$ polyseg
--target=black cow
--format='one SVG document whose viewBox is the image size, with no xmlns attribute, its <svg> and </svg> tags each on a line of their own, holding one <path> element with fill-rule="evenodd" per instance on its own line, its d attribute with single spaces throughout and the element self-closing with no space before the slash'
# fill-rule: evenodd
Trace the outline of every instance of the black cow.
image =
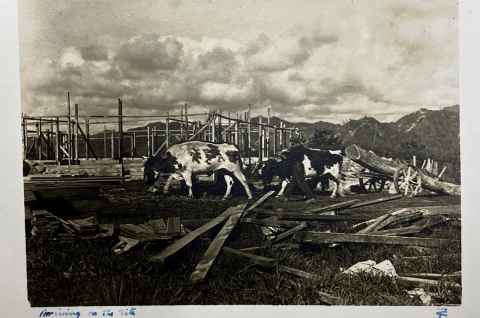
<svg viewBox="0 0 480 318">
<path fill-rule="evenodd" d="M 242 164 L 239 151 L 236 146 L 228 144 L 220 144 L 198 141 L 188 141 L 169 147 L 165 154 L 147 159 L 144 165 L 144 180 L 147 185 L 152 185 L 154 190 L 158 189 L 160 180 L 156 175 L 160 173 L 166 173 L 170 174 L 164 187 L 164 193 L 168 193 L 169 188 L 173 179 L 184 180 L 188 188 L 188 196 L 192 198 L 192 178 L 196 174 L 210 174 L 216 171 L 222 170 L 232 174 L 242 185 L 249 199 L 253 198 L 252 197 L 247 181 L 242 171 Z M 224 198 L 229 197 L 233 182 L 232 177 L 228 174 L 224 174 L 227 188 Z"/>
<path fill-rule="evenodd" d="M 333 179 L 335 186 L 331 196 L 333 199 L 338 193 L 341 197 L 344 195 L 340 186 L 341 168 L 343 157 L 340 151 L 327 151 L 309 148 L 302 145 L 298 145 L 290 148 L 279 153 L 276 158 L 267 160 L 266 162 L 262 163 L 259 169 L 259 173 L 265 186 L 271 183 L 273 177 L 278 176 L 282 182 L 280 191 L 278 192 L 277 197 L 282 196 L 287 189 L 287 192 L 292 189 L 286 186 L 291 183 L 298 187 L 310 200 L 314 197 L 311 189 L 307 184 L 305 180 L 310 178 L 316 185 L 322 178 Z"/>
</svg>

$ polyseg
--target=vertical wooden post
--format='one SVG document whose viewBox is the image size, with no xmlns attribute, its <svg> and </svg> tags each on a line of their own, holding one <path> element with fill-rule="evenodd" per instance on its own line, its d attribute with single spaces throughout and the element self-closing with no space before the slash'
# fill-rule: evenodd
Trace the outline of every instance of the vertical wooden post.
<svg viewBox="0 0 480 318">
<path fill-rule="evenodd" d="M 68 165 L 72 164 L 71 163 L 72 151 L 72 144 L 71 117 L 71 113 L 70 96 L 70 92 L 67 92 L 67 102 L 68 122 L 68 134 L 67 141 L 68 147 L 66 147 L 68 150 Z"/>
<path fill-rule="evenodd" d="M 59 117 L 57 116 L 55 120 L 55 159 L 58 165 L 59 163 L 60 165 L 60 142 L 61 142 Z"/>
<path fill-rule="evenodd" d="M 111 159 L 114 159 L 115 157 L 115 140 L 114 131 L 115 130 L 111 129 Z"/>
<path fill-rule="evenodd" d="M 221 116 L 222 114 L 220 110 L 218 111 L 220 116 L 218 118 L 218 136 L 217 141 L 218 143 L 222 143 L 223 142 L 222 133 L 222 118 Z"/>
<path fill-rule="evenodd" d="M 85 132 L 86 136 L 85 141 L 85 155 L 86 159 L 89 159 L 89 149 L 88 145 L 90 141 L 90 128 L 89 119 L 88 116 L 85 120 Z"/>
<path fill-rule="evenodd" d="M 132 138 L 133 136 L 132 145 L 132 158 L 135 157 L 136 149 L 136 133 L 137 132 L 133 131 L 133 135 Z"/>
<path fill-rule="evenodd" d="M 167 116 L 165 130 L 165 136 L 166 140 L 165 138 L 166 149 L 170 148 L 169 147 L 169 129 L 170 117 L 169 112 L 167 112 Z"/>
<path fill-rule="evenodd" d="M 42 128 L 42 122 L 41 118 L 38 119 L 37 128 L 37 140 L 38 160 L 42 160 L 42 144 L 41 140 Z"/>
<path fill-rule="evenodd" d="M 184 129 L 183 124 L 184 126 L 183 119 L 183 105 L 181 106 L 180 115 L 180 122 L 179 120 L 180 126 L 180 140 L 183 141 Z"/>
<path fill-rule="evenodd" d="M 259 162 L 261 162 L 263 157 L 263 147 L 262 124 L 262 119 L 260 115 L 258 118 L 258 152 Z"/>
<path fill-rule="evenodd" d="M 216 119 L 216 115 L 217 114 L 213 113 L 213 117 L 211 125 L 211 142 L 215 142 L 215 134 L 216 134 L 215 132 L 216 128 L 215 130 L 216 122 L 215 124 Z"/>
<path fill-rule="evenodd" d="M 190 138 L 189 137 L 189 130 L 188 113 L 188 106 L 186 102 L 184 105 L 184 113 L 186 125 L 186 139 Z"/>
<path fill-rule="evenodd" d="M 155 139 L 157 131 L 156 127 L 154 127 L 156 126 L 152 127 L 151 132 L 151 149 L 153 155 L 156 151 L 156 146 Z"/>
<path fill-rule="evenodd" d="M 249 104 L 249 106 L 247 114 L 248 123 L 247 124 L 247 145 L 249 160 L 249 165 L 251 165 L 252 164 L 251 159 L 251 120 L 251 104 Z"/>
<path fill-rule="evenodd" d="M 104 123 L 103 138 L 103 157 L 106 158 L 107 158 L 107 135 L 106 126 Z"/>
<path fill-rule="evenodd" d="M 274 131 L 273 138 L 273 156 L 275 156 L 277 152 L 277 126 L 274 126 L 273 133 Z"/>
<path fill-rule="evenodd" d="M 280 151 L 284 149 L 283 144 L 283 129 L 284 123 L 282 122 L 280 122 L 280 126 L 279 143 Z"/>
<path fill-rule="evenodd" d="M 77 160 L 79 159 L 78 139 L 78 130 L 79 120 L 78 122 L 79 117 L 78 108 L 78 104 L 75 104 L 74 107 L 74 121 L 75 119 L 74 126 L 74 159 Z"/>
<path fill-rule="evenodd" d="M 239 114 L 237 113 L 236 115 L 237 119 L 236 117 L 235 130 L 235 144 L 240 148 L 239 131 L 240 126 L 239 121 Z"/>
<path fill-rule="evenodd" d="M 119 163 L 122 163 L 123 151 L 123 104 L 121 99 L 119 97 L 118 102 L 118 125 L 119 145 Z"/>
<path fill-rule="evenodd" d="M 150 134 L 150 130 L 151 130 L 150 126 L 147 126 L 147 157 L 150 157 L 152 153 L 151 150 Z"/>
<path fill-rule="evenodd" d="M 270 148 L 270 126 L 271 122 L 270 118 L 271 114 L 271 108 L 270 104 L 267 108 L 267 126 L 265 130 L 265 135 L 266 133 L 265 140 L 265 158 L 267 159 L 269 158 Z"/>
<path fill-rule="evenodd" d="M 53 132 L 54 122 L 51 117 L 50 120 L 50 125 L 48 141 L 49 141 L 49 158 L 47 159 L 53 159 L 55 155 L 54 152 L 54 145 Z"/>
</svg>

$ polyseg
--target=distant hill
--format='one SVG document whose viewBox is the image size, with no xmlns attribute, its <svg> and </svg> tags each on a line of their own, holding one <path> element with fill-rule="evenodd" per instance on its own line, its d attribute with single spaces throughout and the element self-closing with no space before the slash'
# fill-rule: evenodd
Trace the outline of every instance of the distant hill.
<svg viewBox="0 0 480 318">
<path fill-rule="evenodd" d="M 414 154 L 420 159 L 429 157 L 440 162 L 448 165 L 449 174 L 454 175 L 455 179 L 459 179 L 460 162 L 459 105 L 454 105 L 438 110 L 422 109 L 404 116 L 395 122 L 383 123 L 372 117 L 366 117 L 356 120 L 350 120 L 342 125 L 321 121 L 313 123 L 297 122 L 290 122 L 274 116 L 269 119 L 272 125 L 280 126 L 280 122 L 284 123 L 286 127 L 296 127 L 302 130 L 307 140 L 311 139 L 317 129 L 329 131 L 337 137 L 340 142 L 339 147 L 355 143 L 364 148 L 374 151 L 380 155 L 408 159 Z M 130 129 L 126 132 L 143 131 L 148 127 L 159 129 L 164 129 L 166 125 L 162 122 L 152 122 L 147 125 Z M 137 143 L 137 150 L 140 155 L 146 153 L 146 137 L 139 137 Z M 100 138 L 95 143 L 94 147 L 99 154 L 103 153 L 104 144 L 102 140 L 103 132 L 93 135 Z M 257 124 L 261 118 L 262 123 L 267 123 L 267 118 L 262 116 L 252 118 L 252 124 Z M 180 130 L 180 124 L 172 121 L 169 128 L 173 130 Z M 158 146 L 161 142 L 162 136 L 154 143 Z M 107 153 L 110 153 L 110 144 L 108 140 Z"/>
</svg>

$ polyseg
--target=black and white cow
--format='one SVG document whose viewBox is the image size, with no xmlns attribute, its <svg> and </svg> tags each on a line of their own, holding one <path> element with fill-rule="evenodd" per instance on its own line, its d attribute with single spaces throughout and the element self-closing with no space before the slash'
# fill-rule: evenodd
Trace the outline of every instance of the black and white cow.
<svg viewBox="0 0 480 318">
<path fill-rule="evenodd" d="M 160 178 L 156 178 L 159 173 L 165 173 L 170 174 L 164 187 L 164 193 L 168 193 L 170 185 L 173 180 L 184 180 L 188 188 L 188 196 L 193 198 L 192 185 L 192 179 L 198 174 L 211 174 L 217 171 L 222 170 L 227 172 L 224 176 L 227 186 L 226 192 L 224 198 L 229 197 L 233 183 L 233 179 L 228 173 L 231 173 L 242 185 L 249 199 L 251 199 L 252 195 L 245 176 L 242 171 L 242 163 L 239 151 L 237 147 L 233 145 L 224 143 L 220 144 L 198 141 L 188 141 L 169 147 L 165 154 L 147 159 L 144 165 L 144 180 L 147 185 L 153 185 L 153 189 L 159 189 Z"/>
<path fill-rule="evenodd" d="M 309 199 L 313 198 L 313 193 L 311 189 L 304 180 L 311 179 L 316 185 L 323 178 L 334 180 L 334 189 L 331 195 L 332 198 L 337 195 L 344 196 L 341 185 L 340 187 L 341 173 L 341 168 L 343 157 L 340 151 L 327 151 L 309 148 L 302 145 L 298 145 L 290 148 L 279 153 L 276 158 L 270 159 L 263 163 L 258 170 L 265 186 L 271 183 L 273 177 L 278 176 L 282 182 L 280 191 L 277 193 L 277 197 L 283 196 L 288 184 L 292 183 L 302 190 L 302 191 Z"/>
</svg>

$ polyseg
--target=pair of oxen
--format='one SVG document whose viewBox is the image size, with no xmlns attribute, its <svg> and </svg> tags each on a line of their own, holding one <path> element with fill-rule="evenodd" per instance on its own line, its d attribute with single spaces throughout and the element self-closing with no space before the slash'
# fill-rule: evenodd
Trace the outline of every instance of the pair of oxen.
<svg viewBox="0 0 480 318">
<path fill-rule="evenodd" d="M 162 180 L 161 176 L 168 176 L 162 190 L 167 194 L 174 180 L 183 180 L 188 188 L 188 196 L 193 197 L 192 187 L 195 176 L 201 174 L 208 174 L 219 173 L 224 176 L 226 186 L 225 199 L 230 196 L 233 183 L 236 179 L 242 186 L 248 198 L 252 199 L 252 194 L 244 173 L 242 160 L 238 148 L 234 145 L 224 143 L 220 144 L 198 141 L 190 141 L 171 146 L 164 154 L 149 158 L 144 163 L 144 181 L 149 186 L 151 191 L 158 191 L 161 187 Z M 338 194 L 343 196 L 343 192 L 339 186 L 341 177 L 341 168 L 343 157 L 340 151 L 327 151 L 309 148 L 302 145 L 298 145 L 282 151 L 277 156 L 266 161 L 257 163 L 253 174 L 259 176 L 265 187 L 270 185 L 275 177 L 279 177 L 281 181 L 281 188 L 277 194 L 278 197 L 288 194 L 296 186 L 303 192 L 307 200 L 313 200 L 314 196 L 311 188 L 305 181 L 309 180 L 311 184 L 316 184 L 322 180 L 334 180 L 334 189 L 331 196 L 334 197 Z"/>
</svg>

